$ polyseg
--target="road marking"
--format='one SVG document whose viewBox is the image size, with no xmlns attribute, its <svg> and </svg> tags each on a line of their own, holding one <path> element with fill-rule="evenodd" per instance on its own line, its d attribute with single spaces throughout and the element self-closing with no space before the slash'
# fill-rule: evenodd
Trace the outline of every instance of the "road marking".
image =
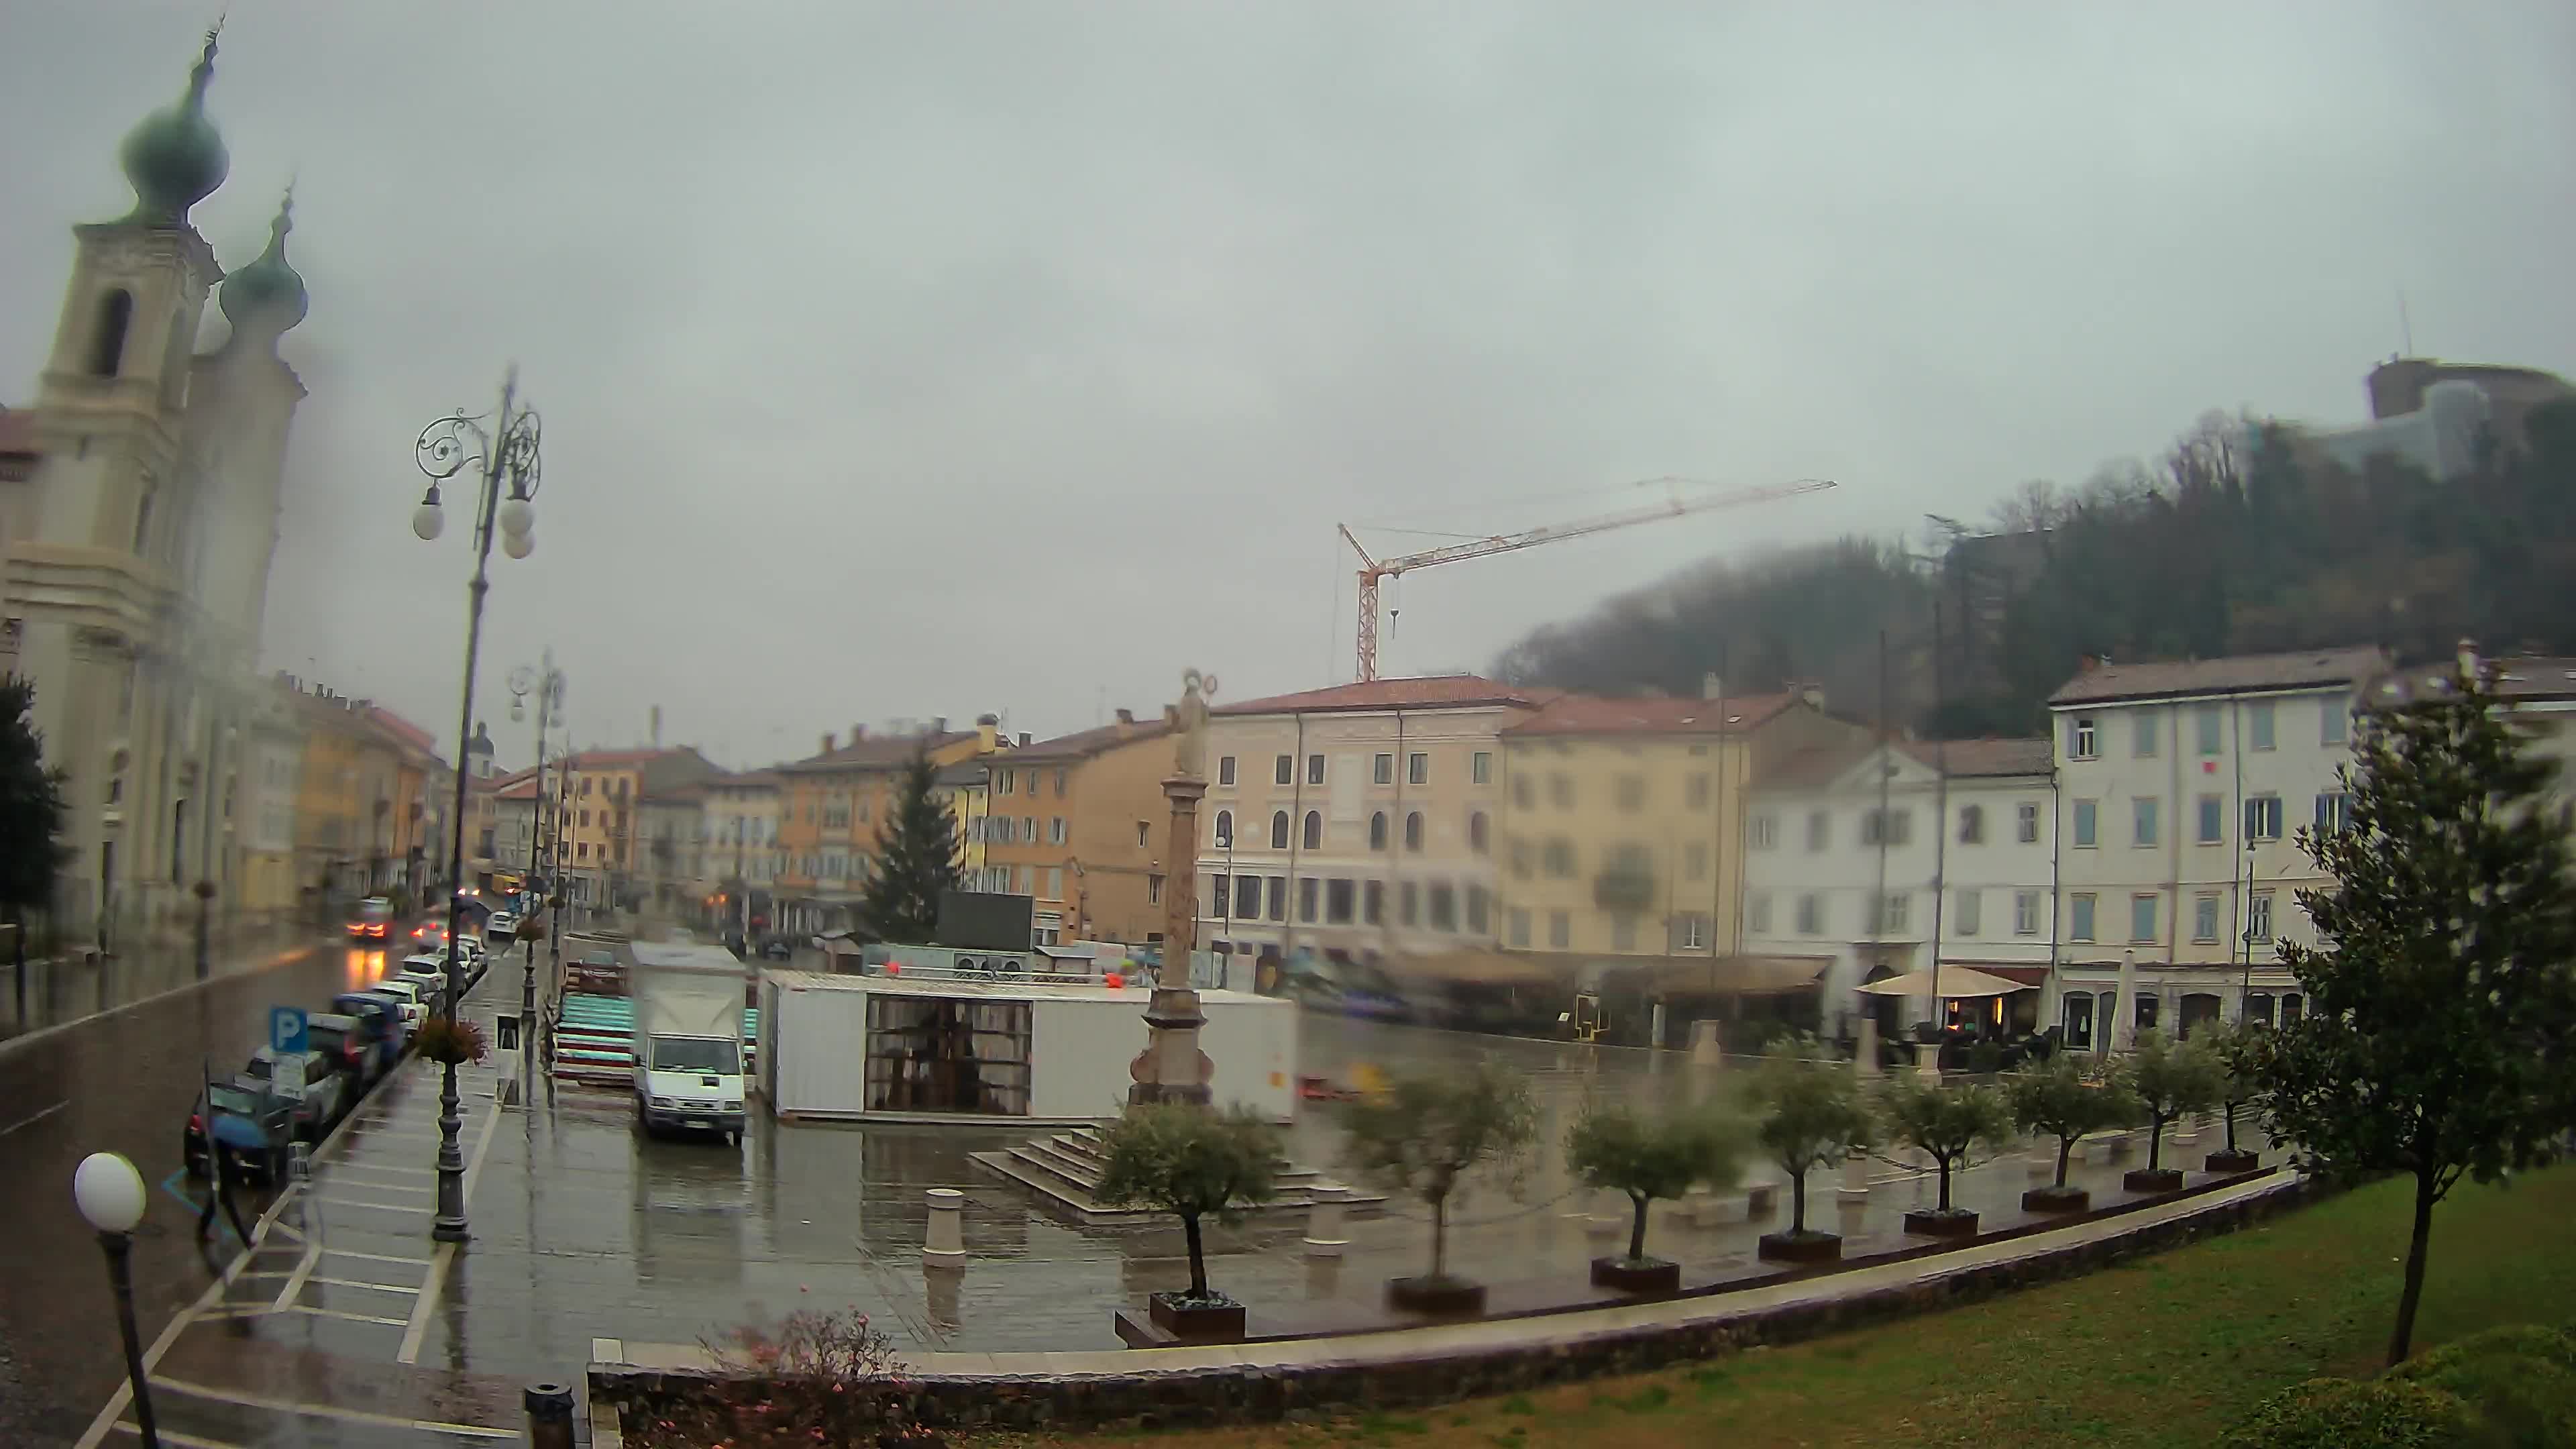
<svg viewBox="0 0 2576 1449">
<path fill-rule="evenodd" d="M 156 1437 L 160 1443 L 176 1446 L 180 1449 L 245 1449 L 241 1446 L 183 1433 L 156 1426 Z M 129 1421 L 119 1421 L 113 1428 L 140 1437 L 139 1426 Z"/>
<path fill-rule="evenodd" d="M 456 1244 L 442 1241 L 434 1252 L 422 1291 L 417 1299 L 396 1357 L 398 1363 L 409 1365 L 417 1362 L 429 1317 L 441 1293 L 447 1268 L 456 1250 Z"/>
<path fill-rule="evenodd" d="M 417 1295 L 422 1290 L 413 1287 L 316 1275 L 308 1279 L 308 1282 L 340 1287 L 410 1295 Z"/>
<path fill-rule="evenodd" d="M 457 1245 L 453 1243 L 441 1243 L 435 1252 L 423 1289 L 418 1297 L 397 1355 L 397 1362 L 408 1365 L 416 1363 L 429 1318 L 444 1288 L 444 1282 Z M 486 1115 L 484 1127 L 462 1185 L 462 1196 L 468 1204 L 501 1112 L 496 1102 Z"/>
<path fill-rule="evenodd" d="M 362 1172 L 372 1174 L 418 1176 L 435 1176 L 435 1170 L 384 1165 L 350 1160 L 328 1164 L 329 1171 L 334 1175 L 351 1172 Z M 389 1186 L 411 1186 L 409 1183 Z"/>
<path fill-rule="evenodd" d="M 316 1201 L 323 1205 L 400 1213 L 414 1213 L 435 1212 L 434 1206 L 412 1205 L 403 1205 L 339 1197 L 317 1196 Z"/>
<path fill-rule="evenodd" d="M 279 1311 L 370 1323 L 400 1328 L 407 1327 L 407 1320 L 380 1316 L 360 1314 L 299 1304 L 287 1304 Z"/>
<path fill-rule="evenodd" d="M 321 1250 L 327 1256 L 335 1256 L 370 1261 L 419 1266 L 430 1264 L 434 1259 L 327 1247 Z"/>
<path fill-rule="evenodd" d="M 0 1137 L 4 1137 L 45 1118 L 66 1109 L 70 1103 L 66 1099 L 38 1111 L 6 1128 L 0 1130 Z"/>
<path fill-rule="evenodd" d="M 319 1253 L 317 1248 L 308 1247 L 289 1276 L 273 1304 L 281 1310 L 293 1304 L 314 1267 L 318 1265 Z"/>
<path fill-rule="evenodd" d="M 151 1380 L 154 1386 L 190 1396 L 251 1408 L 358 1423 L 444 1433 L 494 1440 L 518 1439 L 521 1431 L 447 1421 L 409 1418 L 323 1404 L 300 1402 L 211 1387 L 155 1375 Z"/>
</svg>

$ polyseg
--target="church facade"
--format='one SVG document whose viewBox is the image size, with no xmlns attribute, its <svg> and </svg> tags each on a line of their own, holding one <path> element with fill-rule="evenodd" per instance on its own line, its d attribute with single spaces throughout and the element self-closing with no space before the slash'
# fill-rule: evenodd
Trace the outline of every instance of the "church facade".
<svg viewBox="0 0 2576 1449">
<path fill-rule="evenodd" d="M 193 919 L 201 881 L 226 912 L 291 907 L 292 718 L 257 667 L 286 447 L 304 387 L 277 347 L 308 310 L 305 286 L 285 257 L 290 211 L 282 204 L 262 253 L 229 275 L 187 214 L 225 180 L 230 160 L 205 107 L 217 49 L 211 33 L 180 99 L 137 124 L 118 150 L 137 205 L 120 219 L 74 226 L 77 252 L 34 406 L 7 415 L 31 465 L 0 472 L 0 655 L 35 686 L 35 719 L 50 763 L 63 771 L 67 817 L 53 918 L 63 934 L 107 946 L 136 932 L 161 933 Z M 210 302 L 228 322 L 220 344 L 198 351 Z"/>
</svg>

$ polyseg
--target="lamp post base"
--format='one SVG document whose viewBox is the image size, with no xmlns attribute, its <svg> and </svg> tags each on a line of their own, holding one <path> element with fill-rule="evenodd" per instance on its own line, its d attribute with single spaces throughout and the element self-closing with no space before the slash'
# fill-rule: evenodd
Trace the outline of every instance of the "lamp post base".
<svg viewBox="0 0 2576 1449">
<path fill-rule="evenodd" d="M 432 1226 L 432 1238 L 442 1242 L 465 1242 L 470 1236 L 463 1195 L 464 1166 L 459 1138 L 461 1123 L 455 1063 L 444 1063 L 439 1124 L 441 1141 L 437 1156 L 437 1209 Z"/>
</svg>

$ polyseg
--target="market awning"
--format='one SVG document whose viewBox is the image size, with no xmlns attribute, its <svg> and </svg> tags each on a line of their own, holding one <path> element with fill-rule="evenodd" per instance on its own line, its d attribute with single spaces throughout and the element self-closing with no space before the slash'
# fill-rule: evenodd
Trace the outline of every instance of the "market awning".
<svg viewBox="0 0 2576 1449">
<path fill-rule="evenodd" d="M 1381 961 L 1378 969 L 1395 978 L 1449 983 L 1502 986 L 1535 985 L 1571 986 L 1573 978 L 1570 969 L 1560 970 L 1537 958 L 1495 950 L 1465 949 L 1428 955 L 1391 957 Z"/>
<path fill-rule="evenodd" d="M 1991 997 L 2026 989 L 2021 983 L 1966 967 L 1947 967 L 1938 973 L 1938 994 L 1943 999 Z M 1867 994 L 1912 998 L 1929 998 L 1935 991 L 1934 972 L 1916 971 L 1861 985 L 1856 989 Z"/>
<path fill-rule="evenodd" d="M 1666 958 L 1640 972 L 1623 968 L 1619 975 L 1644 987 L 1652 995 L 1671 997 L 1698 995 L 1757 995 L 1786 993 L 1813 988 L 1830 964 L 1830 958 L 1816 956 L 1760 955 L 1735 955 L 1712 958 Z"/>
</svg>

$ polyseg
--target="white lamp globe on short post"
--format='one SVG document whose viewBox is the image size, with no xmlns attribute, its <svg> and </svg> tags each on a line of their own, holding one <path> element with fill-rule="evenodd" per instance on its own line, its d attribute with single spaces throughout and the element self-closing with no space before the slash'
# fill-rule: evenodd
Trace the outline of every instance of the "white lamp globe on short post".
<svg viewBox="0 0 2576 1449">
<path fill-rule="evenodd" d="M 144 1216 L 146 1204 L 145 1184 L 129 1159 L 110 1151 L 88 1155 L 76 1169 L 73 1185 L 74 1200 L 82 1216 L 97 1233 L 107 1256 L 140 1440 L 149 1449 L 158 1449 L 159 1444 L 133 1308 L 129 1261 L 132 1234 Z"/>
</svg>

